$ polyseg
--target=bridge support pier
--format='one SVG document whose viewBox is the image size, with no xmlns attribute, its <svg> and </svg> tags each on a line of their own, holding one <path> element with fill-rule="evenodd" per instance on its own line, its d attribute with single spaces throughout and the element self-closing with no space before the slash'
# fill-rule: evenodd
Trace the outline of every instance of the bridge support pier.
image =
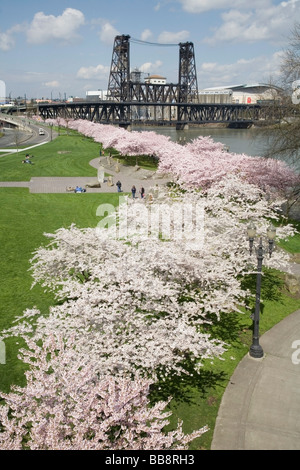
<svg viewBox="0 0 300 470">
<path fill-rule="evenodd" d="M 189 124 L 187 123 L 177 122 L 176 125 L 176 130 L 188 130 L 189 128 Z"/>
<path fill-rule="evenodd" d="M 125 122 L 127 123 L 120 123 L 119 126 L 120 128 L 124 128 L 129 131 L 131 131 L 131 123 L 129 122 Z"/>
</svg>

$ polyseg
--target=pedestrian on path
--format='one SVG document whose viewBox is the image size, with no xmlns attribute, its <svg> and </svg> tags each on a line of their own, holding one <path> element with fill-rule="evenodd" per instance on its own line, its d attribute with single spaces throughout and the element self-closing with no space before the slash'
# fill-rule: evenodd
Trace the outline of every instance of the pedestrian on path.
<svg viewBox="0 0 300 470">
<path fill-rule="evenodd" d="M 116 184 L 116 185 L 118 188 L 118 192 L 122 192 L 121 186 L 122 186 L 121 182 L 118 180 Z"/>
<path fill-rule="evenodd" d="M 142 188 L 141 186 L 140 191 L 141 198 L 144 198 L 145 192 L 145 190 L 143 186 Z"/>
<path fill-rule="evenodd" d="M 137 188 L 133 185 L 131 189 L 132 194 L 132 198 L 135 199 L 136 189 Z"/>
</svg>

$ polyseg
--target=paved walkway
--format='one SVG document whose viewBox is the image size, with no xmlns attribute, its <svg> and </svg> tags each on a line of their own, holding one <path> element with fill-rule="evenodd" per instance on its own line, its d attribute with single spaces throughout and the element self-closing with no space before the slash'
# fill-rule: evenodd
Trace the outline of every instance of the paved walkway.
<svg viewBox="0 0 300 470">
<path fill-rule="evenodd" d="M 271 329 L 261 337 L 260 343 L 266 355 L 261 359 L 254 359 L 247 355 L 238 365 L 224 393 L 216 423 L 211 450 L 300 450 L 300 310 L 297 310 Z"/>
<path fill-rule="evenodd" d="M 131 188 L 134 184 L 137 189 L 137 197 L 141 186 L 145 188 L 146 193 L 151 187 L 164 185 L 171 179 L 167 176 L 163 177 L 154 171 L 145 170 L 138 167 L 119 165 L 119 170 L 117 170 L 115 161 L 111 164 L 108 163 L 107 157 L 102 157 L 91 160 L 90 165 L 98 170 L 100 166 L 104 167 L 104 172 L 112 176 L 113 185 L 109 185 L 107 177 L 103 178 L 105 182 L 101 183 L 101 187 L 93 188 L 87 186 L 87 193 L 117 193 L 116 183 L 119 179 L 122 184 L 122 191 L 131 193 Z M 32 177 L 30 181 L 26 182 L 0 182 L 0 187 L 28 187 L 31 193 L 66 193 L 66 188 L 70 187 L 91 185 L 99 183 L 97 177 L 75 177 Z"/>
</svg>

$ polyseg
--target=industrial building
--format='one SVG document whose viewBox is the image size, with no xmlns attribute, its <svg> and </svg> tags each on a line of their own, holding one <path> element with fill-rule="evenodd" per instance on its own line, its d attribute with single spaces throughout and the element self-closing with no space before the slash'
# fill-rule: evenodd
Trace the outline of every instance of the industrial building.
<svg viewBox="0 0 300 470">
<path fill-rule="evenodd" d="M 0 105 L 6 103 L 6 86 L 4 81 L 0 80 Z"/>
<path fill-rule="evenodd" d="M 107 98 L 107 90 L 106 90 L 98 89 L 100 90 L 90 91 L 86 91 L 86 100 L 93 101 L 99 101 L 106 100 Z"/>
<path fill-rule="evenodd" d="M 272 101 L 280 99 L 280 88 L 269 84 L 259 83 L 254 83 L 252 84 L 243 84 L 210 88 L 206 88 L 203 92 L 212 93 L 219 93 L 222 95 L 225 91 L 230 92 L 231 96 L 231 102 L 237 104 L 253 104 Z M 201 96 L 201 93 L 198 94 Z"/>
</svg>

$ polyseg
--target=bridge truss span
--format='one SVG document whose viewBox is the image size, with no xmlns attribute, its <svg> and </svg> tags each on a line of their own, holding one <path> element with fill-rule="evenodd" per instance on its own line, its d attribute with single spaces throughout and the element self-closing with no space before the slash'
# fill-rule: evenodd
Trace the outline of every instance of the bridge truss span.
<svg viewBox="0 0 300 470">
<path fill-rule="evenodd" d="M 226 104 L 212 104 L 161 102 L 146 102 L 138 101 L 124 102 L 103 101 L 99 102 L 57 103 L 43 104 L 39 105 L 39 114 L 44 120 L 62 118 L 66 120 L 82 119 L 105 124 L 116 124 L 127 127 L 131 122 L 158 123 L 163 123 L 167 125 L 178 125 L 216 123 L 238 123 L 242 126 L 252 123 L 261 119 L 267 119 L 270 109 L 260 105 Z"/>
<path fill-rule="evenodd" d="M 226 104 L 195 104 L 187 103 L 178 105 L 178 122 L 182 121 L 194 123 L 227 123 L 231 122 L 256 121 L 260 119 L 260 114 L 261 106 L 257 105 Z"/>
<path fill-rule="evenodd" d="M 87 120 L 94 122 L 105 123 L 124 123 L 128 122 L 130 111 L 130 107 L 127 103 L 111 102 L 78 102 L 76 103 L 67 103 L 45 104 L 39 105 L 39 114 L 44 120 L 49 119 L 57 119 L 62 118 L 65 120 L 76 120 L 80 119 Z"/>
</svg>

